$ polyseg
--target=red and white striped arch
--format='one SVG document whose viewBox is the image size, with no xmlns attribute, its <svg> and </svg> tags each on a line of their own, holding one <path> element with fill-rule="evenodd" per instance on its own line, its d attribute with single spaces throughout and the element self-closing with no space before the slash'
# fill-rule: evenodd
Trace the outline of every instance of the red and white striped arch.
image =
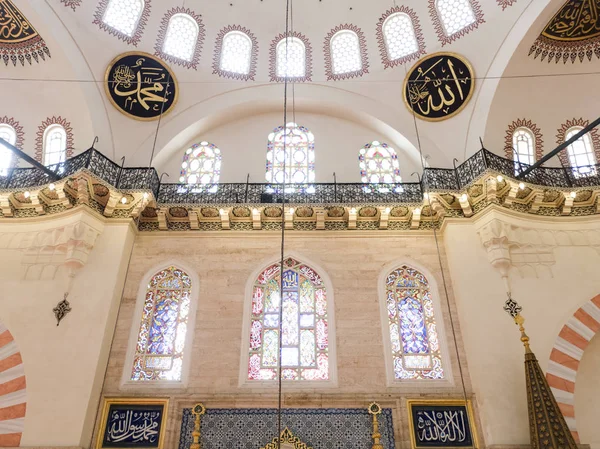
<svg viewBox="0 0 600 449">
<path fill-rule="evenodd" d="M 576 311 L 563 327 L 559 333 L 551 353 L 546 375 L 549 384 L 568 425 L 576 441 L 580 442 L 576 426 L 574 404 L 575 383 L 580 361 L 586 348 L 593 337 L 600 329 L 600 295 L 597 295 Z"/>
<path fill-rule="evenodd" d="M 26 381 L 22 358 L 16 343 L 10 331 L 0 321 L 0 447 L 12 447 L 19 446 L 23 429 L 26 410 Z"/>
</svg>

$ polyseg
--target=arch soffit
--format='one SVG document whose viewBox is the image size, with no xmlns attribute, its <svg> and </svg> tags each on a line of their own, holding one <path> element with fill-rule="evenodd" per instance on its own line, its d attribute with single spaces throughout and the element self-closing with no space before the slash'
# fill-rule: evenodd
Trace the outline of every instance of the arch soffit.
<svg viewBox="0 0 600 449">
<path fill-rule="evenodd" d="M 22 357 L 17 343 L 9 329 L 5 326 L 3 322 L 0 322 L 0 349 L 4 354 L 2 374 L 5 378 L 1 385 L 3 393 L 0 396 L 0 408 L 6 409 L 12 408 L 14 415 L 11 419 L 11 433 L 8 435 L 0 435 L 0 446 L 19 446 L 24 428 L 24 419 L 26 415 L 27 402 L 26 393 L 26 379 Z"/>
</svg>

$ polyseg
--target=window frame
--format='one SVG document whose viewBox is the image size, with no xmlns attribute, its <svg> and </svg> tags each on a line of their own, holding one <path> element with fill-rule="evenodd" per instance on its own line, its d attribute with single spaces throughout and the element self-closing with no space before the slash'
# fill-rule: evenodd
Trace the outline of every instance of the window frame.
<svg viewBox="0 0 600 449">
<path fill-rule="evenodd" d="M 467 0 L 471 6 L 475 17 L 475 21 L 462 29 L 450 35 L 447 34 L 445 26 L 438 9 L 437 4 L 438 0 L 429 0 L 429 8 L 430 16 L 434 25 L 438 39 L 443 46 L 449 44 L 463 36 L 478 28 L 480 24 L 485 22 L 482 10 L 478 0 Z"/>
<path fill-rule="evenodd" d="M 449 353 L 447 335 L 445 329 L 445 322 L 447 318 L 447 310 L 442 309 L 440 291 L 435 277 L 430 270 L 419 263 L 408 258 L 402 258 L 386 264 L 380 272 L 378 280 L 378 292 L 380 309 L 381 329 L 382 333 L 386 376 L 386 386 L 392 388 L 408 387 L 413 388 L 417 385 L 421 388 L 453 388 L 455 384 L 452 368 L 452 361 Z M 404 264 L 418 271 L 426 277 L 430 287 L 429 290 L 431 294 L 438 337 L 444 375 L 444 379 L 412 379 L 408 380 L 396 379 L 394 371 L 393 357 L 386 298 L 386 277 Z"/>
<path fill-rule="evenodd" d="M 414 10 L 404 5 L 399 6 L 395 6 L 384 13 L 380 18 L 377 25 L 376 35 L 382 61 L 385 69 L 404 64 L 413 60 L 417 60 L 426 53 L 425 47 L 425 43 L 422 30 L 419 19 Z M 412 26 L 418 48 L 417 52 L 402 57 L 394 60 L 390 59 L 385 31 L 385 26 L 389 19 L 396 14 L 406 14 L 412 22 Z"/>
<path fill-rule="evenodd" d="M 298 129 L 302 132 L 312 137 L 312 142 L 309 142 L 306 147 L 306 181 L 301 183 L 296 183 L 292 181 L 292 171 L 293 165 L 289 165 L 290 171 L 289 176 L 290 180 L 285 182 L 287 192 L 288 188 L 294 188 L 294 185 L 303 185 L 314 184 L 316 181 L 316 171 L 315 137 L 313 133 L 307 128 L 294 122 L 288 122 L 284 127 L 280 126 L 276 128 L 267 135 L 267 142 L 266 163 L 265 180 L 267 184 L 278 185 L 284 184 L 276 181 L 276 149 L 274 144 L 276 141 L 274 137 L 281 133 L 287 134 L 287 130 L 291 128 Z M 286 159 L 283 165 L 284 179 L 286 178 L 289 159 Z M 269 158 L 269 151 L 273 150 L 272 161 Z M 310 162 L 311 153 L 314 161 Z M 270 179 L 268 177 L 270 171 L 272 175 Z M 273 134 L 273 140 L 269 137 Z M 271 164 L 271 170 L 269 170 L 269 164 Z M 312 174 L 314 179 L 310 180 Z"/>
<path fill-rule="evenodd" d="M 216 188 L 219 183 L 221 173 L 222 159 L 222 151 L 218 146 L 210 142 L 204 140 L 193 144 L 185 149 L 180 166 L 180 173 L 179 184 L 187 186 L 202 186 L 201 190 L 206 190 L 211 191 Z M 198 182 L 196 183 L 189 183 L 186 181 L 181 181 L 181 177 L 189 177 L 190 175 L 188 172 L 189 167 L 183 168 L 183 163 L 193 160 L 199 160 L 199 156 L 192 156 L 188 157 L 188 161 L 186 161 L 186 156 L 190 155 L 198 148 L 208 148 L 215 154 L 212 158 L 214 164 L 219 163 L 219 169 L 213 167 L 213 172 L 211 176 L 211 182 L 207 183 Z M 183 173 L 185 171 L 185 176 Z"/>
<path fill-rule="evenodd" d="M 329 370 L 329 380 L 311 380 L 283 381 L 286 391 L 316 390 L 337 388 L 338 384 L 337 363 L 334 287 L 326 271 L 320 265 L 293 251 L 285 253 L 285 258 L 291 258 L 310 267 L 321 277 L 327 293 L 328 354 Z M 248 278 L 245 289 L 242 332 L 239 379 L 238 387 L 245 389 L 276 389 L 279 380 L 248 380 L 248 371 L 250 340 L 250 330 L 252 318 L 252 299 L 254 287 L 259 275 L 269 266 L 280 262 L 282 258 L 278 256 L 262 260 Z"/>
<path fill-rule="evenodd" d="M 156 43 L 154 47 L 154 55 L 166 61 L 191 69 L 197 70 L 203 48 L 205 36 L 205 28 L 200 15 L 188 8 L 180 7 L 176 7 L 167 11 L 162 18 L 158 34 Z M 179 15 L 185 15 L 195 23 L 198 31 L 192 56 L 189 61 L 172 55 L 164 51 L 164 45 L 166 41 L 168 30 L 172 19 Z"/>
<path fill-rule="evenodd" d="M 400 172 L 400 164 L 398 159 L 398 155 L 394 147 L 391 146 L 384 142 L 375 140 L 362 147 L 359 151 L 359 171 L 361 175 L 361 180 L 362 184 L 377 185 L 381 184 L 386 185 L 398 184 L 402 182 L 402 178 Z M 366 154 L 372 147 L 381 147 L 387 150 L 391 154 L 392 166 L 393 166 L 395 161 L 397 166 L 394 171 L 397 169 L 398 173 L 394 173 L 393 175 L 395 179 L 391 182 L 387 183 L 384 181 L 373 182 L 369 180 L 370 176 L 368 168 L 368 160 Z M 364 161 L 365 167 L 364 171 L 367 181 L 363 181 L 363 170 L 360 166 Z"/>
<path fill-rule="evenodd" d="M 572 154 L 572 149 L 573 145 L 576 141 L 566 147 L 567 159 L 570 167 L 575 177 L 583 177 L 596 175 L 596 169 L 594 166 L 598 165 L 599 161 L 596 155 L 593 139 L 589 132 L 578 139 L 583 141 L 585 147 L 585 140 L 589 145 L 589 151 L 586 151 L 587 158 L 590 159 L 589 155 L 593 156 L 594 164 L 578 165 L 573 164 L 576 155 Z M 574 131 L 579 132 L 583 130 L 583 126 L 575 124 L 567 129 L 566 128 L 564 142 L 571 138 L 568 136 Z M 584 173 L 580 172 L 580 167 L 589 167 L 589 173 Z"/>
<path fill-rule="evenodd" d="M 9 149 L 4 146 L 0 147 L 0 152 L 6 152 L 9 156 L 7 165 L 4 167 L 0 165 L 0 176 L 8 176 L 11 170 L 14 166 L 16 162 L 16 155 Z M 8 132 L 12 133 L 13 138 L 8 143 L 16 146 L 19 139 L 19 135 L 17 129 L 12 125 L 8 123 L 0 122 L 0 132 L 2 132 L 2 129 L 6 129 Z"/>
<path fill-rule="evenodd" d="M 308 82 L 312 81 L 312 47 L 307 37 L 301 33 L 294 31 L 288 33 L 286 37 L 297 38 L 304 44 L 305 54 L 305 75 L 302 77 L 288 77 L 287 80 L 295 83 Z M 286 35 L 285 33 L 281 33 L 271 41 L 270 50 L 270 82 L 285 82 L 286 77 L 277 75 L 277 48 L 281 41 L 285 39 Z"/>
<path fill-rule="evenodd" d="M 512 131 L 512 159 L 515 164 L 515 174 L 518 175 L 521 171 L 520 169 L 522 165 L 533 165 L 537 160 L 537 154 L 536 150 L 537 148 L 536 136 L 532 129 L 531 129 L 526 126 L 519 126 Z M 531 164 L 529 161 L 523 162 L 520 157 L 517 156 L 521 154 L 517 150 L 518 146 L 515 144 L 515 140 L 516 134 L 521 131 L 523 131 L 529 135 L 531 139 L 531 143 L 530 154 L 528 155 L 532 160 Z"/>
<path fill-rule="evenodd" d="M 324 45 L 325 69 L 327 80 L 340 80 L 349 79 L 362 76 L 369 73 L 369 64 L 366 43 L 366 39 L 363 32 L 358 26 L 351 24 L 342 24 L 332 29 L 325 38 Z M 358 37 L 359 51 L 359 57 L 361 61 L 361 69 L 355 71 L 338 74 L 334 73 L 333 68 L 333 53 L 331 47 L 332 42 L 336 35 L 348 31 L 352 32 Z"/>
<path fill-rule="evenodd" d="M 213 61 L 213 74 L 216 74 L 222 77 L 246 81 L 255 79 L 258 54 L 258 42 L 254 34 L 246 28 L 238 25 L 230 25 L 230 26 L 223 28 L 219 33 L 216 40 Z M 221 61 L 223 53 L 223 46 L 225 37 L 234 32 L 243 34 L 250 40 L 251 44 L 249 71 L 245 74 L 232 72 L 221 69 Z"/>
<path fill-rule="evenodd" d="M 44 128 L 42 140 L 43 141 L 42 160 L 42 164 L 46 166 L 54 165 L 62 163 L 66 161 L 68 157 L 68 151 L 67 153 L 68 145 L 68 135 L 67 131 L 63 125 L 59 123 L 53 123 Z M 64 160 L 59 161 L 52 164 L 48 164 L 46 160 L 48 153 L 47 148 L 48 142 L 48 138 L 51 132 L 60 129 L 64 137 L 64 143 L 65 147 L 63 151 L 64 155 Z"/>
<path fill-rule="evenodd" d="M 100 0 L 98 6 L 94 15 L 94 19 L 92 23 L 98 25 L 103 30 L 125 42 L 132 45 L 137 46 L 141 39 L 150 14 L 152 0 L 141 0 L 143 3 L 142 11 L 137 21 L 136 26 L 131 36 L 120 31 L 105 23 L 103 19 L 109 5 L 112 0 Z"/>
<path fill-rule="evenodd" d="M 146 271 L 139 284 L 135 307 L 132 316 L 123 320 L 118 326 L 125 326 L 131 322 L 130 332 L 121 380 L 120 387 L 127 390 L 136 389 L 159 388 L 183 388 L 188 385 L 191 362 L 193 341 L 195 336 L 195 325 L 200 287 L 199 277 L 193 267 L 177 259 L 170 259 L 154 266 Z M 149 282 L 159 271 L 175 266 L 183 271 L 190 277 L 192 284 L 190 295 L 190 307 L 182 364 L 182 375 L 179 381 L 164 380 L 142 381 L 131 381 L 131 375 L 139 333 L 142 314 Z"/>
</svg>

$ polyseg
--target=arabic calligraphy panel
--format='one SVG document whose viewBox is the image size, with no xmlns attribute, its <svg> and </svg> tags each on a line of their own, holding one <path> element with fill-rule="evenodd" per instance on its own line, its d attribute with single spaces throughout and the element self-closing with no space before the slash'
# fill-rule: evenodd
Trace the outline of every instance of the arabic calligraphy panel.
<svg viewBox="0 0 600 449">
<path fill-rule="evenodd" d="M 476 432 L 474 430 L 474 423 L 471 402 L 460 400 L 409 400 L 408 404 L 411 440 L 413 449 L 430 448 L 451 448 L 478 447 Z"/>
<path fill-rule="evenodd" d="M 171 111 L 177 101 L 179 93 L 179 87 L 175 75 L 163 61 L 149 54 L 141 52 L 128 52 L 117 57 L 109 64 L 105 76 L 105 91 L 112 104 L 122 113 L 137 120 L 155 120 Z"/>
<path fill-rule="evenodd" d="M 475 87 L 474 72 L 469 62 L 463 57 L 453 53 L 440 52 L 429 55 L 419 60 L 409 71 L 404 83 L 403 93 L 405 104 L 419 118 L 429 121 L 441 121 L 452 117 L 460 112 L 468 103 L 473 93 Z"/>
<path fill-rule="evenodd" d="M 168 401 L 164 399 L 106 399 L 105 401 L 96 449 L 107 448 L 130 448 L 145 449 L 152 448 L 161 449 L 163 445 Z"/>
</svg>

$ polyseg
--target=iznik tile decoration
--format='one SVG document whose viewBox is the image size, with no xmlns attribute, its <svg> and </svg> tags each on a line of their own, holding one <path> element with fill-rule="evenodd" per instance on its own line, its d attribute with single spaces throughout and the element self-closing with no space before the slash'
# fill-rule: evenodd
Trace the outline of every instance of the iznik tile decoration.
<svg viewBox="0 0 600 449">
<path fill-rule="evenodd" d="M 286 426 L 303 442 L 314 449 L 345 449 L 370 448 L 372 444 L 372 418 L 365 409 L 287 409 L 282 412 L 282 431 Z M 209 409 L 201 420 L 201 443 L 203 449 L 257 449 L 263 447 L 275 438 L 277 433 L 277 409 Z M 380 431 L 382 435 L 381 443 L 385 449 L 394 449 L 395 445 L 391 409 L 383 409 L 379 417 Z M 192 433 L 194 425 L 194 418 L 190 409 L 186 407 L 183 411 L 179 449 L 188 449 L 192 443 Z"/>
</svg>

